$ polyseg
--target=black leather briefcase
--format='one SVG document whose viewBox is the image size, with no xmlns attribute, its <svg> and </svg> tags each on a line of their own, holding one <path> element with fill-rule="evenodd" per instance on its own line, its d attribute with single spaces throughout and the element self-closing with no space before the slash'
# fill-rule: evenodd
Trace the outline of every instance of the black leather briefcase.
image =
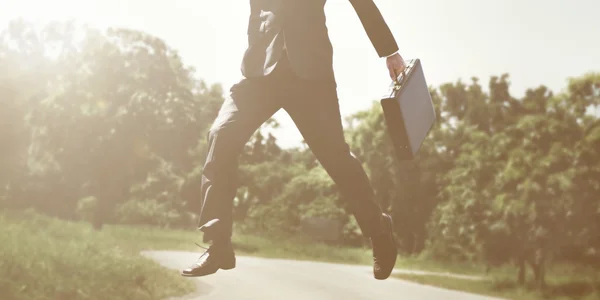
<svg viewBox="0 0 600 300">
<path fill-rule="evenodd" d="M 414 159 L 424 140 L 435 122 L 436 116 L 430 92 L 426 82 L 423 70 L 419 59 L 406 60 L 407 66 L 405 71 L 399 76 L 397 81 L 393 82 L 388 93 L 381 99 L 381 103 L 388 132 L 393 144 L 397 156 L 400 161 L 410 160 Z"/>
</svg>

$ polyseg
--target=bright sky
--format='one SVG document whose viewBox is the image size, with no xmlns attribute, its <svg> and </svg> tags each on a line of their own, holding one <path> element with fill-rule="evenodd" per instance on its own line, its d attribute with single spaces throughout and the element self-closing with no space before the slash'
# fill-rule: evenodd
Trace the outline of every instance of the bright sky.
<svg viewBox="0 0 600 300">
<path fill-rule="evenodd" d="M 525 89 L 543 84 L 558 92 L 565 86 L 568 77 L 581 75 L 590 71 L 600 71 L 600 0 L 506 0 L 500 1 L 478 0 L 375 0 L 396 38 L 404 58 L 421 58 L 428 83 L 435 86 L 460 79 L 468 82 L 472 76 L 479 77 L 485 87 L 490 76 L 508 72 L 511 76 L 511 92 L 516 96 L 521 96 Z M 246 33 L 249 10 L 249 0 L 173 0 L 167 1 L 127 0 L 0 0 L 0 26 L 4 27 L 10 19 L 21 17 L 40 21 L 73 19 L 98 26 L 120 26 L 143 30 L 160 37 L 180 52 L 186 64 L 196 67 L 200 77 L 211 83 L 222 83 L 226 89 L 241 78 L 239 67 L 247 41 Z M 384 60 L 378 57 L 348 0 L 328 0 L 326 7 L 329 32 L 334 48 L 334 67 L 336 74 L 342 114 L 347 115 L 366 108 L 385 91 L 389 82 Z M 284 126 L 276 135 L 284 147 L 297 145 L 301 138 L 288 116 L 282 111 L 275 116 Z"/>
</svg>

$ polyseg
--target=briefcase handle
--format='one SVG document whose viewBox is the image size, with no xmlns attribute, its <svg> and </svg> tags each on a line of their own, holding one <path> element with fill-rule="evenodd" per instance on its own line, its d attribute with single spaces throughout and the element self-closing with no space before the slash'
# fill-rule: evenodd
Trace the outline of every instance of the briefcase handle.
<svg viewBox="0 0 600 300">
<path fill-rule="evenodd" d="M 412 70 L 414 66 L 414 60 L 410 59 L 412 60 L 408 60 L 408 61 L 405 68 L 397 78 L 392 83 L 390 87 L 391 87 L 391 93 L 390 97 L 394 95 L 397 91 L 399 91 L 404 83 L 407 77 L 408 78 L 407 74 L 409 74 Z"/>
<path fill-rule="evenodd" d="M 407 77 L 405 70 L 401 72 L 401 73 L 397 78 L 396 80 L 392 81 L 391 85 L 390 86 L 390 97 L 394 97 L 394 94 L 400 90 L 404 82 Z"/>
<path fill-rule="evenodd" d="M 392 83 L 395 85 L 401 85 L 403 84 L 406 77 L 406 69 L 409 67 L 406 67 L 396 79 Z"/>
</svg>

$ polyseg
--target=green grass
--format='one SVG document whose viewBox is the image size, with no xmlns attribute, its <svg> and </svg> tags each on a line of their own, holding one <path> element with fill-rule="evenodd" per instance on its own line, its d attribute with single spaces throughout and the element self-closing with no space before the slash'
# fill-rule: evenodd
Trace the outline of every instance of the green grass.
<svg viewBox="0 0 600 300">
<path fill-rule="evenodd" d="M 269 258 L 280 258 L 350 264 L 372 265 L 372 251 L 367 247 L 349 247 L 330 245 L 312 240 L 308 237 L 295 236 L 284 239 L 276 239 L 263 236 L 234 233 L 233 238 L 234 247 L 237 255 L 244 255 Z M 164 229 L 148 226 L 109 225 L 103 230 L 123 243 L 127 244 L 127 248 L 139 250 L 166 250 L 203 251 L 193 243 L 197 242 L 201 244 L 202 236 L 200 232 L 192 230 Z M 463 274 L 480 274 L 483 269 L 476 266 L 467 266 L 463 264 L 441 264 L 410 257 L 399 257 L 395 267 L 399 268 L 414 269 L 441 272 L 455 272 Z"/>
<path fill-rule="evenodd" d="M 372 265 L 372 250 L 367 247 L 357 247 L 337 246 L 315 241 L 305 236 L 294 236 L 284 239 L 275 239 L 264 236 L 234 233 L 232 240 L 237 255 L 243 255 L 270 258 L 278 258 L 349 264 Z M 123 243 L 127 244 L 127 248 L 139 251 L 146 250 L 165 250 L 204 251 L 193 243 L 198 242 L 201 246 L 202 236 L 200 232 L 192 230 L 164 229 L 148 226 L 109 225 L 103 230 Z M 479 274 L 484 269 L 473 266 L 466 266 L 462 264 L 441 264 L 410 257 L 399 257 L 395 267 L 399 268 L 414 269 L 441 272 L 455 272 L 463 274 Z"/>
<path fill-rule="evenodd" d="M 354 264 L 368 264 L 372 262 L 370 249 L 335 246 L 315 242 L 306 237 L 295 237 L 284 240 L 276 240 L 261 236 L 242 234 L 234 234 L 233 239 L 236 255 L 244 255 L 271 258 L 281 258 Z M 127 245 L 128 249 L 145 250 L 169 250 L 204 251 L 193 243 L 198 242 L 201 246 L 202 236 L 200 232 L 192 230 L 162 229 L 154 227 L 111 225 L 105 227 L 105 232 L 116 239 Z"/>
<path fill-rule="evenodd" d="M 23 300 L 40 300 L 51 299 L 72 300 L 112 299 L 110 300 L 164 299 L 170 296 L 184 295 L 195 290 L 192 282 L 184 280 L 176 273 L 170 272 L 138 254 L 136 247 L 132 247 L 111 235 L 111 232 L 97 232 L 86 224 L 61 221 L 33 214 L 0 214 L 0 290 L 0 299 Z"/>
<path fill-rule="evenodd" d="M 31 300 L 59 299 L 63 300 L 125 299 L 129 300 L 146 299 L 163 299 L 193 292 L 194 287 L 192 282 L 140 255 L 142 250 L 175 250 L 202 251 L 193 243 L 201 241 L 201 234 L 194 230 L 164 229 L 148 226 L 107 225 L 99 232 L 86 223 L 60 220 L 28 212 L 0 212 L 0 274 L 0 299 Z M 234 242 L 237 254 L 264 257 L 360 264 L 371 264 L 370 249 L 338 247 L 313 242 L 306 238 L 295 238 L 283 241 L 275 241 L 264 237 L 235 234 Z"/>
<path fill-rule="evenodd" d="M 460 263 L 442 263 L 415 258 L 399 257 L 396 268 L 486 277 L 481 281 L 467 280 L 434 275 L 393 275 L 398 278 L 435 286 L 510 299 L 521 300 L 554 299 L 580 299 L 585 300 L 600 299 L 600 294 L 594 294 L 593 287 L 586 276 L 577 268 L 560 266 L 549 270 L 548 281 L 548 288 L 546 293 L 535 292 L 532 286 L 518 287 L 515 283 L 516 270 L 510 266 L 493 269 L 488 278 L 484 273 L 485 267 L 478 265 L 467 265 Z M 237 255 L 247 255 L 271 258 L 282 258 L 352 264 L 372 265 L 371 250 L 366 248 L 338 247 L 315 242 L 306 237 L 291 237 L 285 240 L 276 240 L 264 237 L 240 234 L 234 234 L 233 240 Z M 192 242 L 201 240 L 201 233 L 193 231 L 159 229 L 150 227 L 109 226 L 106 231 L 120 240 L 136 244 L 128 247 L 141 250 L 152 249 L 159 250 L 164 249 L 201 251 Z"/>
<path fill-rule="evenodd" d="M 192 292 L 194 288 L 192 282 L 140 255 L 142 250 L 169 250 L 202 251 L 193 242 L 201 242 L 201 234 L 193 230 L 179 230 L 142 226 L 109 225 L 100 231 L 93 230 L 87 223 L 62 221 L 30 213 L 0 214 L 0 299 L 29 300 L 62 299 L 66 300 L 75 299 L 87 300 L 98 299 L 134 300 L 141 299 L 163 299 Z M 530 287 L 518 287 L 514 282 L 515 269 L 506 267 L 493 270 L 488 280 L 476 281 L 429 275 L 393 275 L 399 278 L 435 286 L 516 300 L 559 299 L 580 299 L 585 300 L 600 299 L 600 285 L 594 288 L 585 272 L 574 268 L 555 268 L 548 276 L 548 288 L 545 294 L 536 292 Z M 372 265 L 371 249 L 334 246 L 314 242 L 305 237 L 294 237 L 284 240 L 235 233 L 233 240 L 237 254 L 273 258 L 282 258 L 352 264 Z M 445 264 L 413 258 L 400 257 L 395 267 L 399 268 L 470 275 L 483 275 L 483 268 L 479 266 L 459 264 Z"/>
<path fill-rule="evenodd" d="M 371 252 L 369 249 L 361 248 L 354 248 L 329 245 L 312 241 L 308 238 L 297 237 L 286 240 L 276 241 L 270 240 L 264 237 L 244 235 L 239 235 L 232 238 L 238 252 L 242 254 L 270 258 L 283 258 L 337 263 L 356 264 L 368 264 L 372 263 Z"/>
<path fill-rule="evenodd" d="M 478 281 L 469 280 L 430 275 L 393 274 L 394 277 L 419 283 L 433 286 L 508 299 L 519 300 L 539 300 L 544 299 L 569 300 L 576 299 L 585 300 L 600 299 L 600 283 L 592 280 L 592 273 L 588 270 L 579 270 L 579 273 L 572 267 L 558 266 L 553 268 L 553 272 L 547 275 L 547 288 L 542 292 L 534 288 L 533 284 L 529 282 L 524 286 L 517 285 L 514 276 L 510 276 L 517 274 L 513 271 L 511 274 L 509 268 L 504 268 L 492 271 L 489 277 L 484 280 Z"/>
</svg>

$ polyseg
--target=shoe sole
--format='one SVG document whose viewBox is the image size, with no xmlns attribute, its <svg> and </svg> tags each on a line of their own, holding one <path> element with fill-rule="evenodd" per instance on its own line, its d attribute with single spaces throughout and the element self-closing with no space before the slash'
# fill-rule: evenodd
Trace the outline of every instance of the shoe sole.
<svg viewBox="0 0 600 300">
<path fill-rule="evenodd" d="M 396 241 L 393 234 L 393 220 L 390 215 L 385 214 L 385 218 L 390 222 L 386 222 L 387 226 L 389 226 L 391 237 L 394 243 L 395 246 L 396 242 Z M 397 259 L 397 251 L 396 249 L 396 254 L 394 257 L 392 267 L 387 274 L 384 275 L 386 276 L 373 276 L 378 280 L 384 280 L 388 278 L 391 274 L 395 266 Z"/>
<path fill-rule="evenodd" d="M 231 267 L 226 267 L 228 268 L 222 267 L 213 272 L 205 274 L 198 275 L 194 274 L 189 274 L 181 273 L 181 276 L 186 277 L 201 277 L 214 274 L 220 270 L 220 269 L 225 270 L 230 270 L 235 268 L 235 266 Z"/>
<path fill-rule="evenodd" d="M 198 275 L 196 274 L 190 274 L 180 273 L 181 276 L 186 277 L 201 277 L 213 274 L 217 272 L 218 270 L 217 271 L 210 273 Z"/>
<path fill-rule="evenodd" d="M 191 274 L 180 273 L 181 276 L 186 277 L 201 277 L 213 274 L 217 272 L 220 269 L 225 270 L 230 270 L 235 268 L 236 266 L 236 262 L 235 257 L 234 259 L 231 263 L 222 265 L 218 269 L 213 272 L 199 275 Z"/>
</svg>

